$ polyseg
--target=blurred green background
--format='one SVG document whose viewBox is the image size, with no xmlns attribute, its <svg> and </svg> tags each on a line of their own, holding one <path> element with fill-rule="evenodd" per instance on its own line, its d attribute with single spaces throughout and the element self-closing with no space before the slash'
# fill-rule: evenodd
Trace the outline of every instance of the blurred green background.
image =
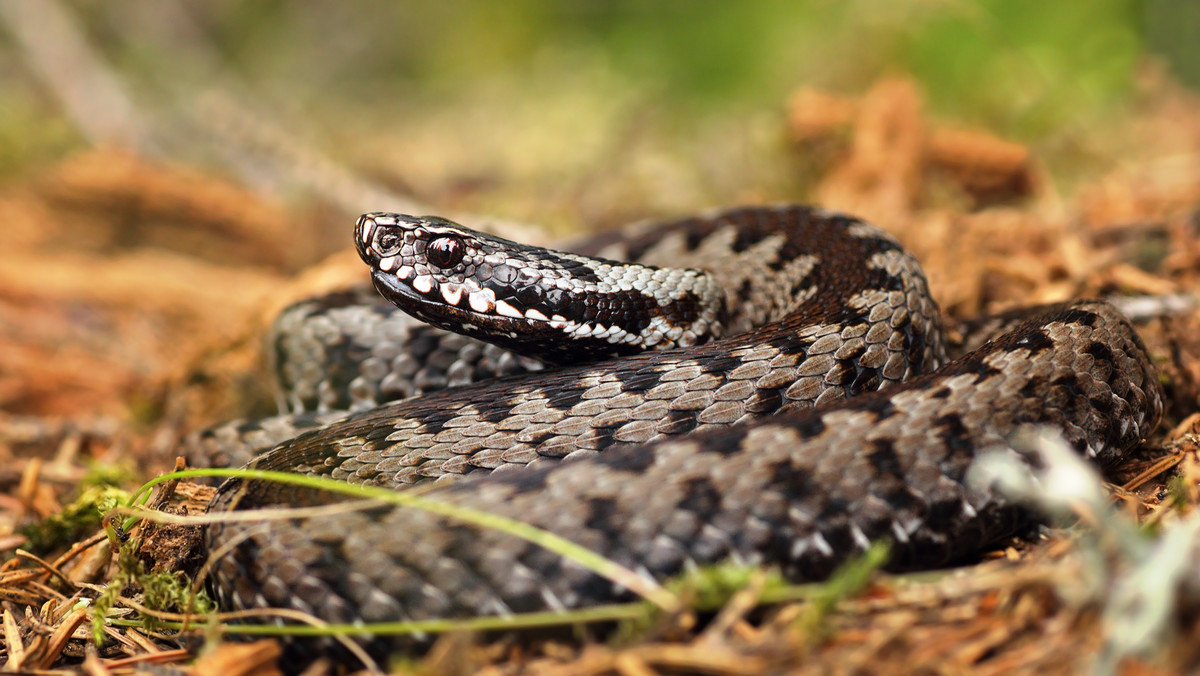
<svg viewBox="0 0 1200 676">
<path fill-rule="evenodd" d="M 1060 187 L 1107 170 L 1106 158 L 1120 153 L 1111 133 L 1139 102 L 1138 83 L 1150 71 L 1195 88 L 1200 82 L 1200 3 L 1193 0 L 971 0 L 645 1 L 456 0 L 445 2 L 121 2 L 16 0 L 0 10 L 0 176 L 19 175 L 90 143 L 117 142 L 154 155 L 240 174 L 241 180 L 302 197 L 306 190 L 279 174 L 298 161 L 279 150 L 306 147 L 397 192 L 431 203 L 561 222 L 650 210 L 677 210 L 744 199 L 802 197 L 810 178 L 781 131 L 787 95 L 803 85 L 855 96 L 886 75 L 912 76 L 924 91 L 932 117 L 980 127 L 1033 146 Z M 104 118 L 106 102 L 88 106 L 93 67 L 109 75 L 121 101 L 110 130 L 82 130 L 87 120 Z M 65 17 L 66 29 L 87 47 L 82 69 L 53 24 Z M 63 98 L 73 71 L 84 84 L 73 105 Z M 46 72 L 55 58 L 71 64 L 56 85 Z"/>
</svg>

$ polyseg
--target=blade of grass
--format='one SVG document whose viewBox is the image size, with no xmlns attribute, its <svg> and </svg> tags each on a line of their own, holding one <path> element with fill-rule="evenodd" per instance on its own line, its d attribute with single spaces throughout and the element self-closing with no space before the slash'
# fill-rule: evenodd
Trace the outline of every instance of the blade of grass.
<svg viewBox="0 0 1200 676">
<path fill-rule="evenodd" d="M 165 474 L 148 481 L 131 499 L 131 504 L 141 504 L 154 486 L 172 480 L 199 477 L 235 477 L 244 479 L 277 482 L 418 509 L 507 534 L 538 545 L 594 573 L 626 588 L 668 613 L 677 611 L 680 604 L 675 596 L 656 583 L 588 549 L 562 537 L 518 520 L 462 506 L 379 487 L 354 485 L 332 479 L 283 472 L 251 469 L 194 469 Z M 136 517 L 154 519 L 156 512 L 127 507 L 128 513 Z"/>
<path fill-rule="evenodd" d="M 281 626 L 245 624 L 228 625 L 221 628 L 229 634 L 252 635 L 280 635 L 304 637 L 336 635 L 404 635 L 461 631 L 493 631 L 536 628 L 583 623 L 614 621 L 635 618 L 650 612 L 650 606 L 643 602 L 597 606 L 565 612 L 543 611 L 502 616 L 375 623 L 328 624 L 320 623 Z M 184 622 L 159 620 L 157 626 L 165 628 L 184 629 Z M 141 626 L 141 621 L 111 619 L 109 624 L 125 626 Z M 218 618 L 242 614 L 216 614 Z"/>
</svg>

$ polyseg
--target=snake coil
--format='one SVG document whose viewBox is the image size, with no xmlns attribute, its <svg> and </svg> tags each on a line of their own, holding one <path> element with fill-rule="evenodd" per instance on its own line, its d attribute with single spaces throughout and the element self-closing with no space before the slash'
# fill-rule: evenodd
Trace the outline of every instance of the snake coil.
<svg viewBox="0 0 1200 676">
<path fill-rule="evenodd" d="M 490 361 L 514 366 L 531 355 L 558 366 L 537 372 L 498 367 L 499 379 L 450 388 L 387 404 L 380 401 L 418 386 L 395 384 L 407 360 L 378 336 L 334 332 L 328 343 L 358 348 L 361 364 L 291 367 L 323 382 L 350 381 L 350 400 L 324 397 L 359 412 L 292 416 L 316 427 L 272 447 L 250 464 L 398 489 L 431 478 L 470 473 L 464 480 L 432 484 L 423 497 L 510 517 L 574 541 L 650 579 L 661 580 L 695 566 L 730 560 L 777 567 L 791 580 L 817 580 L 877 540 L 892 543 L 892 568 L 937 567 L 1012 535 L 1030 516 L 985 486 L 968 486 L 963 479 L 974 458 L 987 449 L 1032 462 L 1007 441 L 1022 424 L 1053 425 L 1081 453 L 1109 466 L 1154 429 L 1162 412 L 1162 391 L 1147 352 L 1128 322 L 1106 302 L 1085 301 L 1025 310 L 1008 332 L 947 363 L 939 316 L 917 264 L 892 237 L 856 219 L 799 206 L 733 209 L 593 241 L 587 257 L 535 249 L 471 231 L 441 219 L 372 213 L 359 220 L 355 241 L 379 292 L 432 324 L 492 340 L 509 352 Z M 212 524 L 207 537 L 216 561 L 213 587 L 226 607 L 291 607 L 337 623 L 415 620 L 575 608 L 626 598 L 628 591 L 525 540 L 420 510 L 384 507 L 320 517 Z M 235 478 L 223 484 L 210 510 L 325 504 L 337 498 L 319 491 Z M 363 638 L 374 653 L 386 653 L 409 639 Z M 458 338 L 462 350 L 485 351 Z M 230 442 L 212 432 L 209 445 Z"/>
</svg>

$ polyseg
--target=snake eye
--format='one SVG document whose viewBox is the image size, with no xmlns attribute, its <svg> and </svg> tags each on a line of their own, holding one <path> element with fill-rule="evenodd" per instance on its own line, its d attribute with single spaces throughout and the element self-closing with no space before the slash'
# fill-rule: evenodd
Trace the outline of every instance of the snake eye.
<svg viewBox="0 0 1200 676">
<path fill-rule="evenodd" d="M 426 248 L 426 256 L 430 263 L 441 268 L 451 268 L 463 260 L 466 248 L 465 244 L 461 238 L 455 235 L 443 235 L 430 240 Z"/>
<path fill-rule="evenodd" d="M 392 229 L 388 228 L 381 228 L 375 238 L 374 247 L 377 253 L 382 257 L 386 257 L 394 255 L 399 251 L 401 243 L 401 237 L 399 233 Z"/>
</svg>

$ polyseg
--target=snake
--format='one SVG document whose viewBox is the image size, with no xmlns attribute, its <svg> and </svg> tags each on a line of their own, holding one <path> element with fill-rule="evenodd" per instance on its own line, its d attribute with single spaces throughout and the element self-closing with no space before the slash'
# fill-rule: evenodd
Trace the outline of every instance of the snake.
<svg viewBox="0 0 1200 676">
<path fill-rule="evenodd" d="M 518 521 L 576 543 L 654 583 L 709 565 L 727 563 L 774 568 L 792 582 L 819 581 L 878 542 L 888 543 L 891 570 L 932 568 L 966 560 L 1035 524 L 1038 517 L 990 484 L 966 480 L 974 459 L 995 452 L 1031 468 L 1041 460 L 1012 438 L 1030 424 L 1054 427 L 1070 447 L 1102 467 L 1112 466 L 1153 432 L 1163 412 L 1163 390 L 1148 352 L 1129 321 L 1104 300 L 1081 300 L 1006 313 L 963 354 L 954 355 L 921 267 L 890 234 L 857 218 L 804 205 L 735 207 L 598 236 L 571 253 L 518 244 L 435 217 L 370 212 L 356 221 L 354 241 L 379 297 L 361 289 L 303 303 L 281 319 L 270 349 L 290 389 L 281 399 L 291 411 L 272 423 L 248 422 L 200 434 L 199 446 L 241 463 L 232 442 L 252 438 L 250 468 L 286 471 L 417 492 L 422 498 Z M 530 540 L 432 511 L 376 503 L 368 508 L 280 519 L 221 520 L 207 526 L 212 588 L 223 608 L 290 608 L 332 623 L 396 622 L 569 610 L 631 599 L 630 589 Z M 343 499 L 326 490 L 234 477 L 219 487 L 209 513 L 276 507 L 320 507 Z M 414 637 L 357 637 L 372 656 L 410 648 Z M 418 368 L 395 344 L 402 333 L 436 363 Z M 326 641 L 302 639 L 298 655 L 327 650 Z M 411 315 L 424 323 L 412 330 L 391 324 Z"/>
</svg>

